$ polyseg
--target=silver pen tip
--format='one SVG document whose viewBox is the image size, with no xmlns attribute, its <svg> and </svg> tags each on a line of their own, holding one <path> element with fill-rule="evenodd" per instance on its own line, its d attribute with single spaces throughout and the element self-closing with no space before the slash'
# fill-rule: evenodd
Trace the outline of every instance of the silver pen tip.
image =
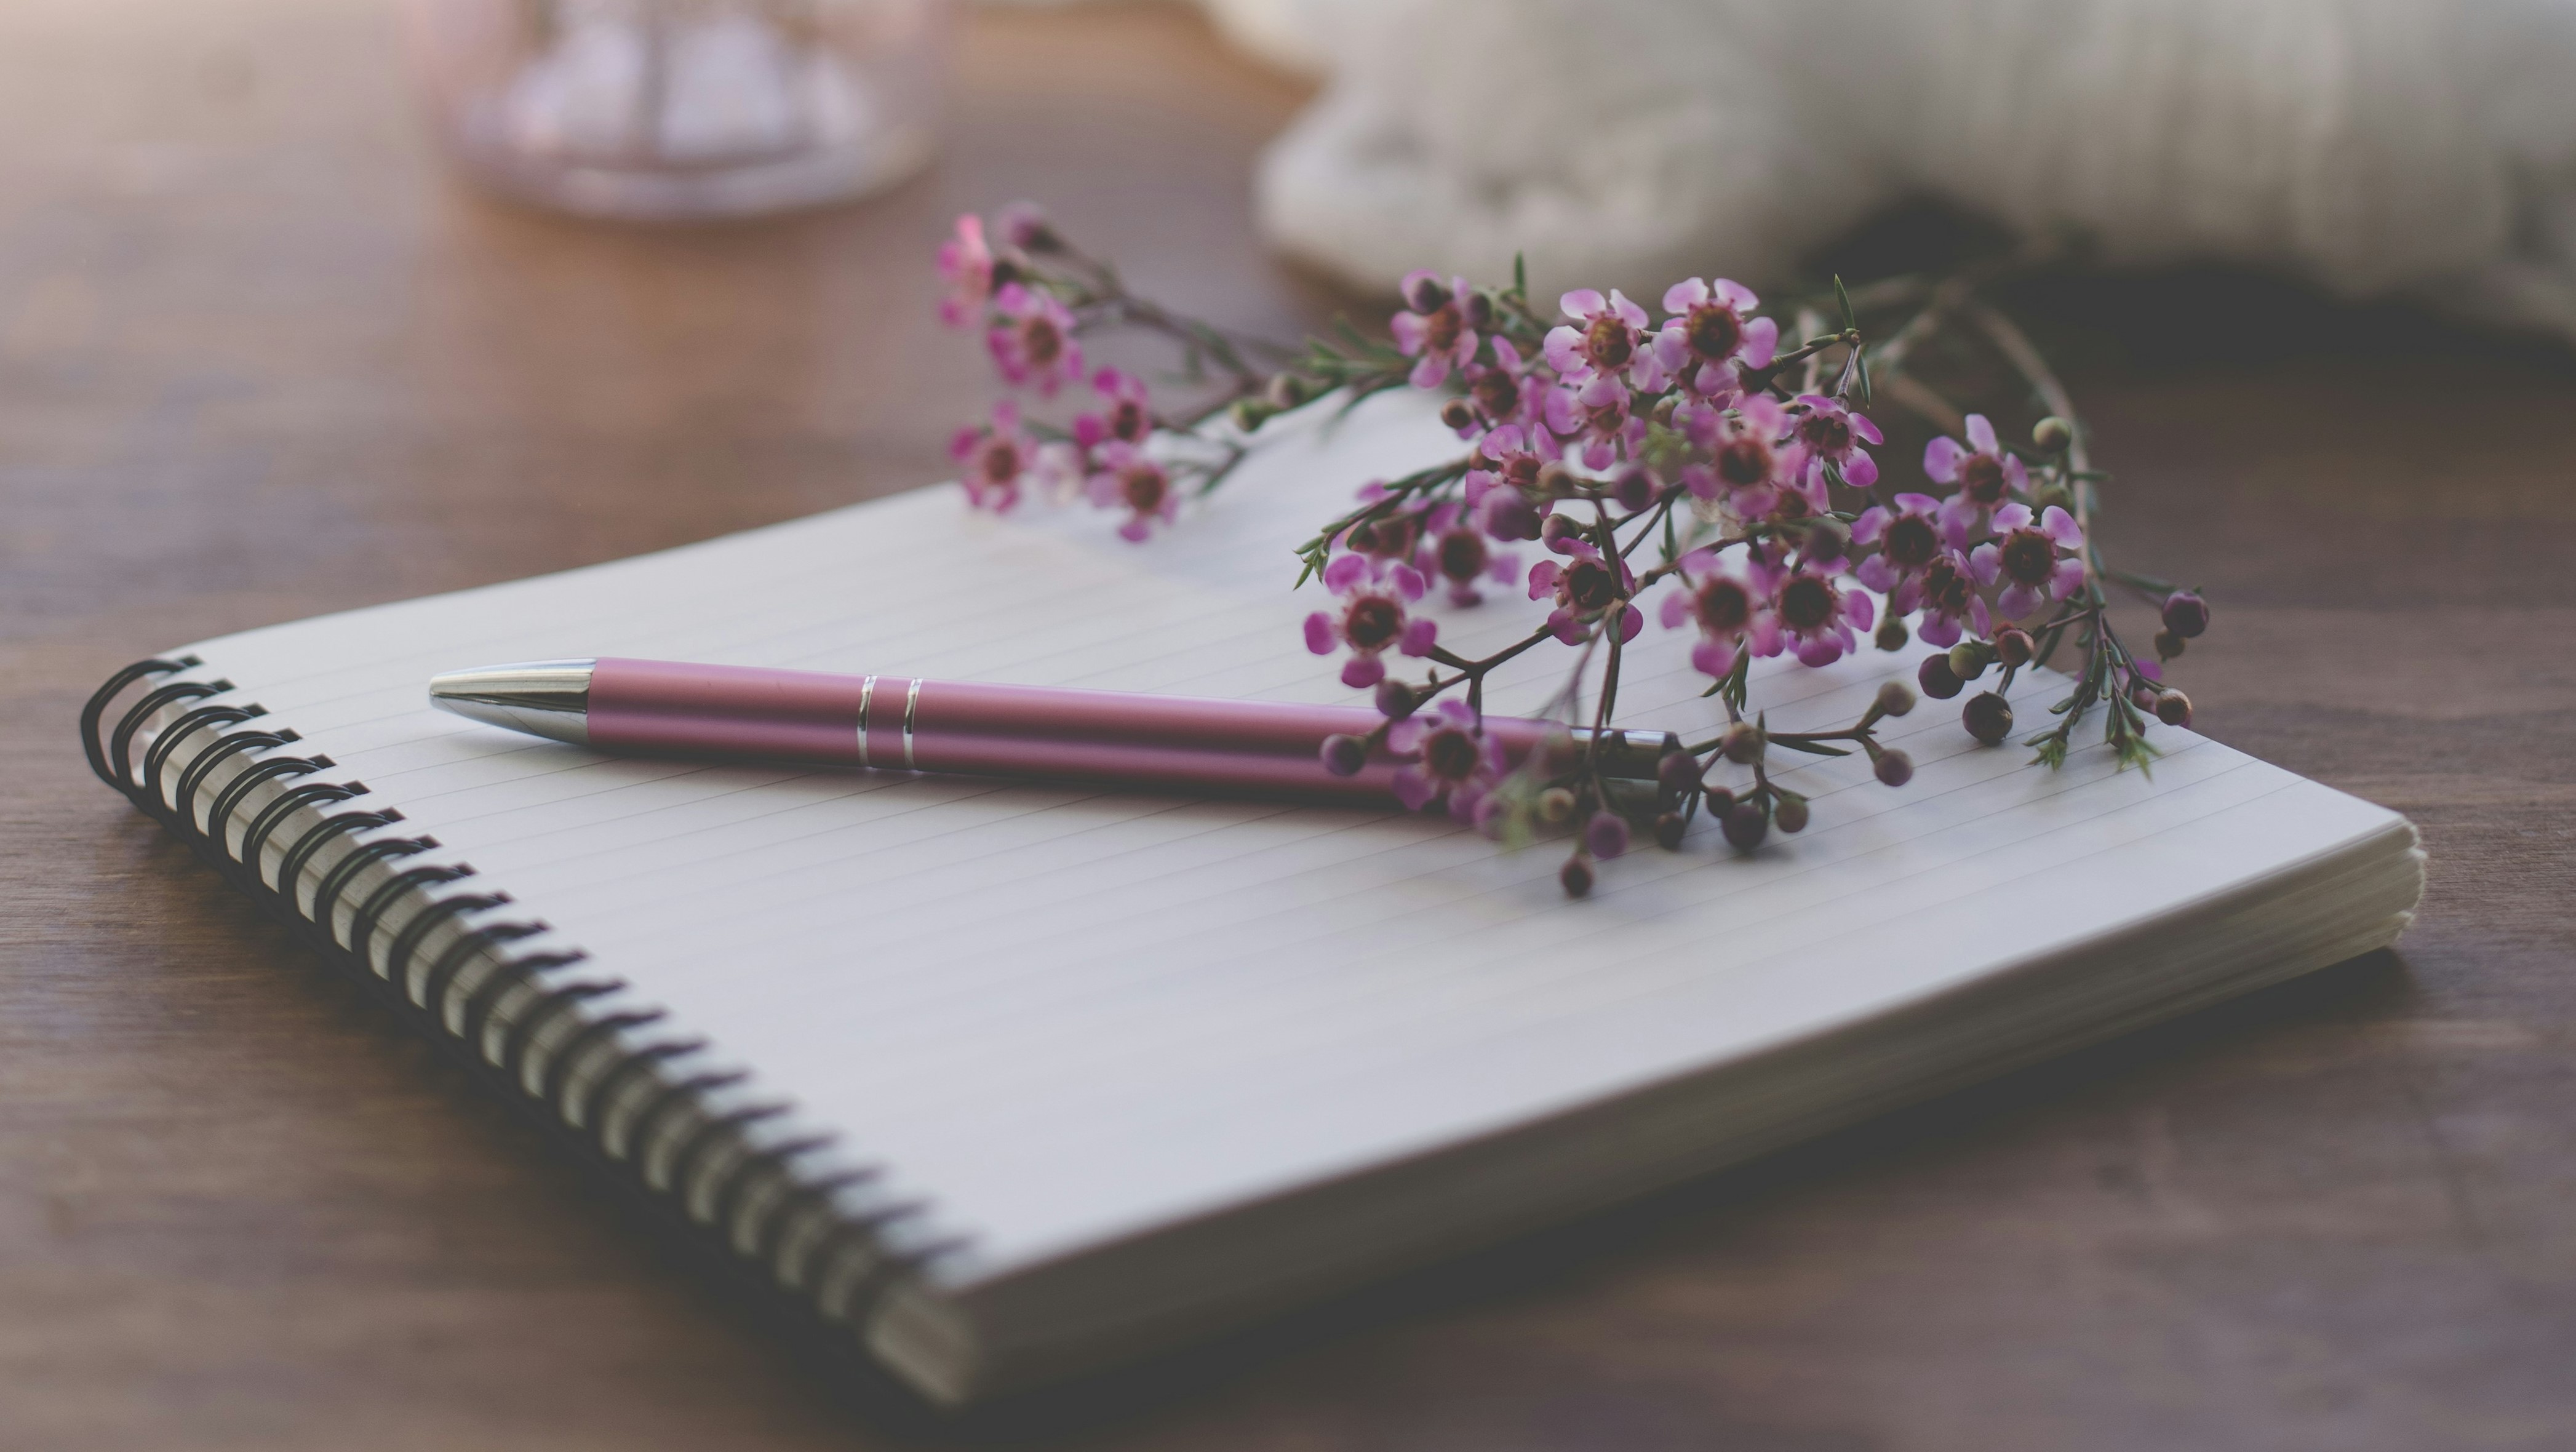
<svg viewBox="0 0 2576 1452">
<path fill-rule="evenodd" d="M 432 706 L 484 723 L 575 744 L 588 744 L 587 715 L 589 690 L 595 659 L 586 658 L 486 666 L 438 674 L 429 682 L 428 695 Z"/>
</svg>

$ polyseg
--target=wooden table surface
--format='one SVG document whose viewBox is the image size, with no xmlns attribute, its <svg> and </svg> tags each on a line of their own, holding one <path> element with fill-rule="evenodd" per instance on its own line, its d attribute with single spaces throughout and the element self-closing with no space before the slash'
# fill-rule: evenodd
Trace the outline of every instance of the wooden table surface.
<svg viewBox="0 0 2576 1452">
<path fill-rule="evenodd" d="M 412 122 L 387 17 L 344 0 L 26 0 L 0 9 L 0 670 L 6 682 L 0 856 L 0 1448 L 771 1448 L 968 1441 L 1243 1452 L 1470 1449 L 2535 1448 L 2576 1446 L 2576 483 L 2576 369 L 2554 348 L 2502 346 L 2394 311 L 2341 312 L 2282 288 L 2215 275 L 2035 287 L 2028 315 L 2070 349 L 2118 492 L 2107 527 L 2126 556 L 2207 583 L 2219 621 L 2182 672 L 2215 736 L 2413 816 L 2432 855 L 2430 898 L 2400 950 L 1847 1133 L 1615 1215 L 1427 1273 L 1019 1419 L 929 1432 L 852 1398 L 660 1247 L 82 769 L 71 720 L 89 685 L 128 658 L 207 634 L 624 555 L 793 516 L 938 476 L 946 431 L 986 393 L 977 349 L 934 328 L 928 253 L 951 213 L 1033 194 L 1177 298 L 1242 323 L 1294 328 L 1332 301 L 1261 258 L 1246 219 L 1247 164 L 1304 93 L 1224 55 L 1186 11 L 1151 9 L 984 16 L 966 32 L 958 113 L 935 171 L 868 205 L 759 225 L 658 233 L 598 228 L 495 206 L 443 177 Z"/>
</svg>

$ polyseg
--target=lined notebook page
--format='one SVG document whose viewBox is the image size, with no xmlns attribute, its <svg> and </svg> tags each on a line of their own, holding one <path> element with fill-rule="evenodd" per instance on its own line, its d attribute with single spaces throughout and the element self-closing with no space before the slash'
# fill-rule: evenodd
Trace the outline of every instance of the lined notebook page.
<svg viewBox="0 0 2576 1452">
<path fill-rule="evenodd" d="M 942 1272 L 961 1281 L 1613 1094 L 1916 999 L 2386 829 L 2391 815 L 2179 730 L 2150 780 L 2088 746 L 2055 773 L 2028 767 L 2025 749 L 1978 750 L 1942 702 L 1889 724 L 1918 767 L 1906 790 L 1878 788 L 1861 759 L 1818 761 L 1782 778 L 1814 799 L 1813 826 L 1747 860 L 1723 851 L 1704 821 L 1681 854 L 1645 849 L 1606 867 L 1592 899 L 1570 904 L 1553 884 L 1561 844 L 1508 855 L 1445 819 L 886 773 L 621 760 L 476 725 L 425 707 L 424 682 L 441 669 L 594 654 L 1309 702 L 1355 700 L 1298 631 L 1318 592 L 1291 593 L 1294 543 L 1365 480 L 1449 456 L 1458 445 L 1413 399 L 1392 399 L 1258 456 L 1213 506 L 1141 549 L 1088 508 L 991 520 L 945 486 L 633 561 L 214 639 L 192 648 L 452 851 L 814 1122 L 836 1129 L 967 1244 Z M 1755 696 L 1788 729 L 1847 724 L 1881 681 L 1919 658 L 1868 651 L 1827 670 L 1757 666 Z M 1686 662 L 1687 637 L 1650 627 L 1633 649 L 1621 707 L 1629 723 L 1704 735 L 1724 718 Z M 1543 609 L 1509 597 L 1470 610 L 1436 606 L 1444 643 L 1471 655 L 1525 633 Z M 1550 646 L 1495 683 L 1489 710 L 1535 710 L 1572 657 Z M 2022 720 L 2044 721 L 2055 677 L 2016 687 Z"/>
</svg>

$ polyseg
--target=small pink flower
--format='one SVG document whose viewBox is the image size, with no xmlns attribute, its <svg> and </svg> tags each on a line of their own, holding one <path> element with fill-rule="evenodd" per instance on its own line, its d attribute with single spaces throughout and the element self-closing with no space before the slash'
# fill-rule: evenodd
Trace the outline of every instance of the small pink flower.
<svg viewBox="0 0 2576 1452">
<path fill-rule="evenodd" d="M 1948 540 L 1940 514 L 1941 500 L 1929 495 L 1909 492 L 1896 495 L 1894 506 L 1875 506 L 1863 512 L 1853 524 L 1851 538 L 1857 546 L 1877 546 L 1876 552 L 1860 562 L 1854 572 L 1864 585 L 1891 596 L 1891 610 L 1900 616 L 1914 609 L 1925 573 L 1951 554 L 1954 541 Z"/>
<path fill-rule="evenodd" d="M 1387 736 L 1389 753 L 1408 760 L 1394 772 L 1390 785 L 1407 810 L 1418 810 L 1444 798 L 1451 816 L 1462 823 L 1473 821 L 1480 801 L 1507 769 L 1507 758 L 1500 741 L 1484 733 L 1474 712 L 1462 702 L 1444 698 L 1431 709 L 1396 723 Z"/>
<path fill-rule="evenodd" d="M 1633 456 L 1642 447 L 1647 433 L 1645 422 L 1632 414 L 1630 388 L 1614 376 L 1596 375 L 1578 389 L 1551 389 L 1544 398 L 1545 428 L 1564 438 L 1569 446 L 1579 445 L 1579 456 L 1587 468 L 1605 469 L 1624 456 Z"/>
<path fill-rule="evenodd" d="M 1723 501 L 1738 518 L 1755 519 L 1770 514 L 1789 493 L 1803 497 L 1806 473 L 1804 449 L 1789 439 L 1789 418 L 1782 406 L 1767 395 L 1755 394 L 1740 399 L 1731 411 L 1697 406 L 1678 416 L 1688 437 L 1711 455 L 1707 464 L 1684 469 L 1684 482 L 1699 498 Z M 1818 500 L 1806 499 L 1812 511 L 1821 507 Z"/>
<path fill-rule="evenodd" d="M 1140 446 L 1154 428 L 1147 383 L 1114 367 L 1103 367 L 1092 376 L 1091 385 L 1109 404 L 1101 413 L 1077 415 L 1072 425 L 1073 441 L 1087 451 L 1113 440 Z"/>
<path fill-rule="evenodd" d="M 1566 557 L 1565 561 L 1543 560 L 1528 573 L 1528 595 L 1534 600 L 1551 594 L 1557 604 L 1546 625 L 1564 644 L 1581 644 L 1594 624 L 1615 608 L 1619 611 L 1620 641 L 1631 641 L 1644 624 L 1644 615 L 1628 601 L 1635 582 L 1624 561 L 1607 559 L 1591 544 L 1570 537 L 1555 546 Z"/>
<path fill-rule="evenodd" d="M 1479 427 L 1511 425 L 1541 417 L 1547 386 L 1543 380 L 1530 375 L 1517 349 L 1507 338 L 1497 335 L 1489 343 L 1495 361 L 1491 364 L 1470 362 L 1464 367 L 1465 395 L 1478 420 L 1460 433 L 1462 438 Z"/>
<path fill-rule="evenodd" d="M 1390 326 L 1402 355 L 1419 359 L 1409 378 L 1415 388 L 1436 388 L 1445 382 L 1453 367 L 1464 367 L 1475 357 L 1480 339 L 1466 312 L 1474 293 L 1463 278 L 1453 278 L 1445 285 L 1432 272 L 1418 270 L 1406 276 L 1399 289 L 1407 307 L 1392 318 Z"/>
<path fill-rule="evenodd" d="M 1425 532 L 1426 512 L 1421 507 L 1400 508 L 1373 515 L 1352 526 L 1335 543 L 1343 548 L 1379 561 L 1411 561 L 1416 554 Z M 1371 502 L 1385 496 L 1384 484 L 1373 481 L 1361 491 L 1362 500 Z"/>
<path fill-rule="evenodd" d="M 1957 540 L 1972 534 L 1980 511 L 2001 507 L 2010 493 L 2027 492 L 2027 471 L 2019 459 L 2001 448 L 1991 423 L 1982 414 L 1969 414 L 1965 420 L 1968 447 L 1947 436 L 1936 437 L 1927 444 L 1923 462 L 1926 473 L 1937 483 L 1959 486 L 1943 508 L 1943 517 Z"/>
<path fill-rule="evenodd" d="M 1723 679 L 1733 670 L 1740 654 L 1750 647 L 1757 654 L 1777 653 L 1776 629 L 1769 612 L 1769 602 L 1749 582 L 1721 568 L 1713 551 L 1701 549 L 1681 558 L 1683 590 L 1665 594 L 1661 607 L 1661 622 L 1668 630 L 1688 621 L 1695 623 L 1703 636 L 1692 652 L 1693 666 L 1711 677 Z"/>
<path fill-rule="evenodd" d="M 1450 601 L 1463 607 L 1482 603 L 1478 583 L 1513 584 L 1519 580 L 1518 558 L 1514 553 L 1493 551 L 1484 532 L 1463 504 L 1451 501 L 1434 508 L 1427 522 L 1427 536 L 1416 563 L 1424 575 L 1447 582 Z"/>
<path fill-rule="evenodd" d="M 1777 636 L 1756 644 L 1756 654 L 1769 655 L 1786 648 L 1808 667 L 1827 665 L 1857 648 L 1854 632 L 1870 628 L 1876 611 L 1868 594 L 1845 588 L 1835 577 L 1810 568 L 1777 565 L 1757 556 L 1752 563 L 1755 583 L 1765 591 Z"/>
<path fill-rule="evenodd" d="M 1006 513 L 1020 501 L 1022 486 L 1036 466 L 1038 449 L 1021 428 L 1015 403 L 1005 399 L 995 405 L 989 426 L 963 428 L 954 435 L 950 448 L 951 457 L 964 466 L 960 481 L 972 507 Z"/>
<path fill-rule="evenodd" d="M 1769 365 L 1776 351 L 1778 324 L 1771 319 L 1746 317 L 1759 301 L 1754 293 L 1729 279 L 1689 279 L 1671 286 L 1664 295 L 1663 307 L 1672 317 L 1657 336 L 1655 347 L 1668 373 L 1685 380 L 1692 391 L 1712 398 L 1740 391 L 1736 362 L 1757 370 Z"/>
<path fill-rule="evenodd" d="M 986 241 L 980 217 L 970 213 L 957 217 L 954 235 L 940 245 L 937 256 L 939 271 L 949 290 L 939 307 L 942 322 L 951 327 L 964 327 L 978 320 L 992 292 L 993 255 Z"/>
<path fill-rule="evenodd" d="M 1082 377 L 1083 360 L 1071 313 L 1054 296 L 1013 281 L 1002 286 L 994 297 L 994 307 L 1002 319 L 987 333 L 988 346 L 1003 377 L 1014 386 L 1034 386 L 1042 396 L 1052 397 L 1063 383 Z"/>
<path fill-rule="evenodd" d="M 2035 521 L 2028 506 L 2015 501 L 1996 510 L 1993 523 L 1999 538 L 1977 546 L 1968 562 L 1979 584 L 1991 586 L 2001 579 L 2005 584 L 1995 606 L 2007 620 L 2023 619 L 2047 601 L 2067 599 L 2083 586 L 2085 568 L 2075 553 L 2083 547 L 2083 533 L 2071 515 L 2061 507 L 2050 505 Z"/>
<path fill-rule="evenodd" d="M 1098 508 L 1126 508 L 1130 516 L 1117 532 L 1130 541 L 1144 541 L 1156 521 L 1168 523 L 1177 515 L 1179 496 L 1166 469 L 1134 445 L 1112 439 L 1093 452 L 1093 470 L 1085 486 L 1088 496 Z"/>
<path fill-rule="evenodd" d="M 1593 289 L 1566 292 L 1560 299 L 1561 310 L 1580 325 L 1559 325 L 1546 335 L 1543 355 L 1568 385 L 1580 388 L 1596 380 L 1624 380 L 1649 393 L 1660 392 L 1669 384 L 1662 362 L 1646 343 L 1647 312 L 1615 289 L 1605 298 Z"/>
<path fill-rule="evenodd" d="M 1345 554 L 1333 558 L 1323 573 L 1323 584 L 1342 598 L 1336 612 L 1316 611 L 1306 618 L 1303 629 L 1308 648 L 1317 655 L 1331 654 L 1339 644 L 1352 652 L 1340 675 L 1344 684 L 1358 689 L 1373 686 L 1386 676 L 1381 656 L 1389 648 L 1414 657 L 1428 654 L 1436 643 L 1436 622 L 1409 617 L 1407 606 L 1421 598 L 1427 587 L 1422 575 L 1408 564 L 1375 560 L 1363 555 Z"/>
<path fill-rule="evenodd" d="M 1879 474 L 1874 460 L 1861 444 L 1879 445 L 1885 442 L 1881 433 L 1866 417 L 1823 395 L 1805 394 L 1796 399 L 1802 410 L 1794 415 L 1793 433 L 1806 458 L 1806 479 L 1812 499 L 1824 497 L 1823 469 L 1829 463 L 1835 466 L 1845 484 L 1858 490 L 1874 486 Z"/>
<path fill-rule="evenodd" d="M 1922 614 L 1915 634 L 1925 643 L 1945 648 L 1960 641 L 1964 628 L 1983 638 L 1991 634 L 1992 621 L 1985 599 L 1975 591 L 1966 557 L 1956 549 L 1944 548 L 1916 581 L 1910 582 L 1903 591 L 1908 604 L 1900 606 L 1891 601 L 1891 610 L 1900 613 L 1919 604 Z"/>
</svg>

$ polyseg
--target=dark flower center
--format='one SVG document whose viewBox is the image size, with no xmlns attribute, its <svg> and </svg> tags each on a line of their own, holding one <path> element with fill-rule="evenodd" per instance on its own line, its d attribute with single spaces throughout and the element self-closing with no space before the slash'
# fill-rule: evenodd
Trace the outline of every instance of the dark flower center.
<svg viewBox="0 0 2576 1452">
<path fill-rule="evenodd" d="M 2002 544 L 2000 553 L 2003 570 L 2013 580 L 2026 586 L 2038 586 L 2047 581 L 2055 565 L 2056 553 L 2053 542 L 2036 530 L 2018 530 L 2008 536 Z"/>
<path fill-rule="evenodd" d="M 1972 502 L 1989 506 L 1998 503 L 2004 497 L 2006 478 L 2001 459 L 1995 455 L 1981 453 L 1967 457 L 1960 466 L 1960 480 L 1963 491 Z"/>
<path fill-rule="evenodd" d="M 983 478 L 996 484 L 1007 482 L 1017 477 L 1021 471 L 1020 453 L 1016 446 L 1007 439 L 994 438 L 987 441 L 978 456 L 978 471 Z"/>
<path fill-rule="evenodd" d="M 1470 390 L 1476 403 L 1488 417 L 1499 420 L 1509 418 L 1517 412 L 1520 394 L 1517 381 L 1507 373 L 1496 369 L 1484 373 L 1475 380 Z"/>
<path fill-rule="evenodd" d="M 1958 615 L 1966 609 L 1970 593 L 1968 578 L 1960 573 L 1953 558 L 1945 557 L 1935 560 L 1924 575 L 1924 602 L 1927 608 L 1949 615 Z"/>
<path fill-rule="evenodd" d="M 1618 595 L 1618 580 L 1610 567 L 1599 559 L 1581 558 L 1569 564 L 1560 578 L 1566 604 L 1578 611 L 1588 614 L 1606 608 Z"/>
<path fill-rule="evenodd" d="M 1145 411 L 1140 404 L 1132 400 L 1121 400 L 1114 404 L 1109 414 L 1108 429 L 1111 436 L 1130 443 L 1140 442 L 1148 432 L 1149 424 Z"/>
<path fill-rule="evenodd" d="M 1380 595 L 1363 595 L 1354 599 L 1347 608 L 1344 621 L 1344 633 L 1348 642 L 1357 650 L 1368 651 L 1381 649 L 1396 639 L 1404 624 L 1404 611 L 1393 599 Z"/>
<path fill-rule="evenodd" d="M 1837 604 L 1836 591 L 1827 581 L 1815 575 L 1800 575 L 1789 582 L 1780 594 L 1780 610 L 1782 622 L 1792 630 L 1809 631 L 1825 626 L 1832 618 Z"/>
<path fill-rule="evenodd" d="M 1426 318 L 1426 345 L 1429 352 L 1435 354 L 1445 353 L 1454 348 L 1464 330 L 1464 321 L 1456 306 L 1442 306 Z"/>
<path fill-rule="evenodd" d="M 1451 579 L 1462 583 L 1476 579 L 1487 568 L 1490 556 L 1483 538 L 1471 530 L 1455 530 L 1443 535 L 1438 544 L 1438 563 L 1441 573 Z"/>
<path fill-rule="evenodd" d="M 1589 432 L 1599 437 L 1608 438 L 1619 433 L 1629 419 L 1625 396 L 1621 396 L 1599 406 L 1587 409 L 1587 424 Z"/>
<path fill-rule="evenodd" d="M 1422 765 L 1430 775 L 1445 782 L 1462 782 L 1472 775 L 1479 763 L 1478 745 L 1470 732 L 1454 727 L 1444 727 L 1428 733 L 1422 743 Z"/>
<path fill-rule="evenodd" d="M 1706 582 L 1697 594 L 1695 607 L 1698 618 L 1709 633 L 1722 637 L 1740 633 L 1748 625 L 1752 611 L 1752 599 L 1742 583 L 1731 578 L 1719 577 Z"/>
<path fill-rule="evenodd" d="M 1716 453 L 1715 465 L 1718 476 L 1734 488 L 1747 488 L 1767 483 L 1773 473 L 1773 455 L 1769 445 L 1757 437 L 1739 436 L 1725 443 Z"/>
<path fill-rule="evenodd" d="M 1922 515 L 1904 514 L 1897 517 L 1888 527 L 1884 547 L 1887 558 L 1894 564 L 1909 571 L 1923 567 L 1932 561 L 1938 549 L 1938 536 L 1932 521 Z"/>
<path fill-rule="evenodd" d="M 1054 364 L 1062 356 L 1064 340 L 1062 333 L 1052 321 L 1043 317 L 1029 319 L 1023 323 L 1021 333 L 1022 352 L 1031 364 L 1042 367 Z"/>
<path fill-rule="evenodd" d="M 1724 361 L 1740 347 L 1744 338 L 1744 325 L 1730 305 L 1704 304 L 1691 310 L 1686 331 L 1688 341 L 1693 351 L 1701 357 L 1713 362 Z"/>
<path fill-rule="evenodd" d="M 1605 314 L 1595 318 L 1586 331 L 1584 345 L 1585 354 L 1599 369 L 1613 371 L 1624 368 L 1634 356 L 1635 339 L 1632 331 L 1624 321 L 1613 315 Z"/>
<path fill-rule="evenodd" d="M 1504 481 L 1526 493 L 1535 491 L 1542 465 L 1536 454 L 1519 454 L 1504 460 L 1500 472 Z"/>
<path fill-rule="evenodd" d="M 1120 473 L 1121 494 L 1128 505 L 1140 514 L 1154 512 L 1163 504 L 1168 488 L 1168 478 L 1159 467 L 1147 464 L 1129 467 Z"/>
<path fill-rule="evenodd" d="M 1818 411 L 1808 414 L 1800 425 L 1800 436 L 1810 449 L 1825 456 L 1839 458 L 1851 448 L 1853 435 L 1847 417 Z"/>
<path fill-rule="evenodd" d="M 1410 555 L 1418 536 L 1419 520 L 1411 515 L 1394 515 L 1364 521 L 1352 529 L 1348 538 L 1350 547 L 1360 552 L 1384 558 Z"/>
</svg>

